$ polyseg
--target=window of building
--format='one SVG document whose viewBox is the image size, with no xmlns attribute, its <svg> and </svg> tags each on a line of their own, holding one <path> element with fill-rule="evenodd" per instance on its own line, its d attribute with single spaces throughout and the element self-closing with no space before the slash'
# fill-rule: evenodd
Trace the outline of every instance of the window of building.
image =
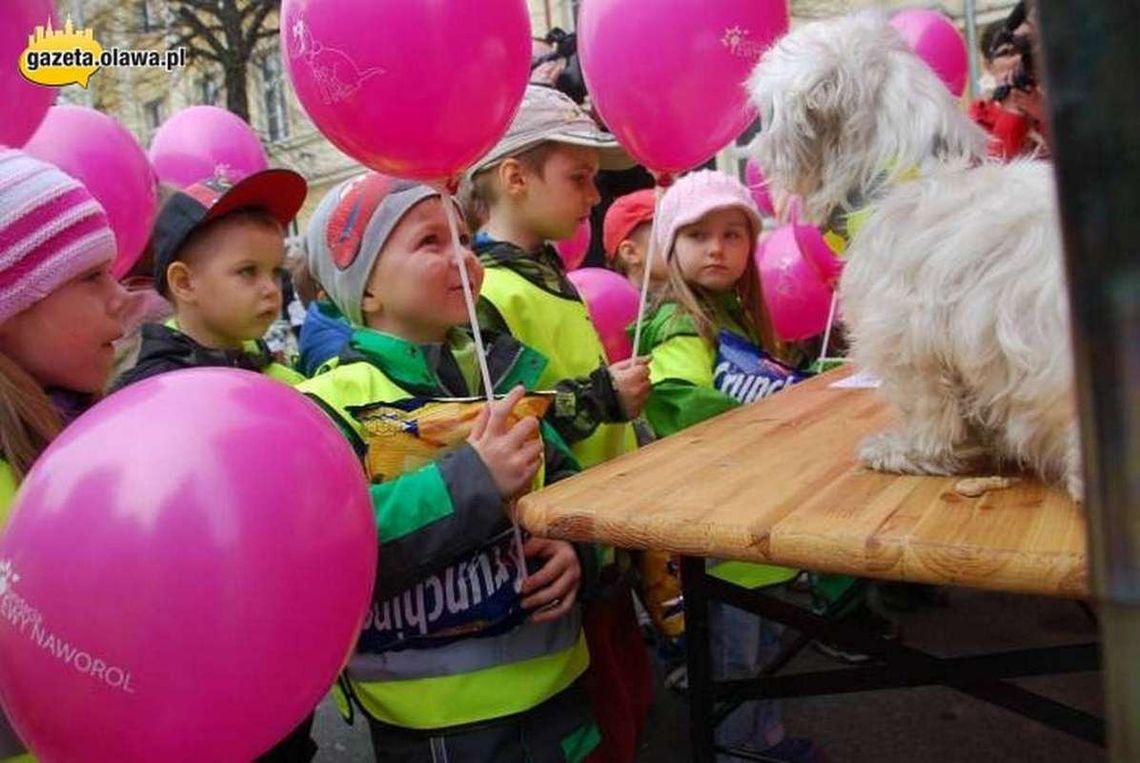
<svg viewBox="0 0 1140 763">
<path fill-rule="evenodd" d="M 147 127 L 152 131 L 157 130 L 164 120 L 164 100 L 160 98 L 148 102 L 144 104 L 144 111 Z"/>
<path fill-rule="evenodd" d="M 263 89 L 266 134 L 270 141 L 281 141 L 289 136 L 289 127 L 282 66 L 279 52 L 274 51 L 266 55 L 262 61 L 261 69 Z"/>
<path fill-rule="evenodd" d="M 217 80 L 212 76 L 207 74 L 202 77 L 199 82 L 200 91 L 199 94 L 201 103 L 205 105 L 216 105 L 218 101 L 220 93 L 220 89 Z"/>
</svg>

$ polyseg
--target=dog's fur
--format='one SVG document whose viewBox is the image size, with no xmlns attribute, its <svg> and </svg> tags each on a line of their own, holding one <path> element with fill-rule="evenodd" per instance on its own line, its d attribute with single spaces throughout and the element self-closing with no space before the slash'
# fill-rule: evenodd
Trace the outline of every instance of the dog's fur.
<svg viewBox="0 0 1140 763">
<path fill-rule="evenodd" d="M 803 196 L 805 217 L 822 224 L 869 205 L 871 215 L 851 240 L 840 288 L 841 308 L 857 364 L 883 379 L 882 391 L 903 416 L 902 428 L 868 440 L 860 455 L 869 466 L 883 471 L 929 474 L 961 474 L 981 456 L 1030 468 L 1048 480 L 1063 482 L 1075 499 L 1082 496 L 1067 299 L 1051 168 L 1042 162 L 988 163 L 984 160 L 985 135 L 969 121 L 945 87 L 879 14 L 862 14 L 809 24 L 789 34 L 765 55 L 747 84 L 764 124 L 753 148 L 773 187 Z"/>
</svg>

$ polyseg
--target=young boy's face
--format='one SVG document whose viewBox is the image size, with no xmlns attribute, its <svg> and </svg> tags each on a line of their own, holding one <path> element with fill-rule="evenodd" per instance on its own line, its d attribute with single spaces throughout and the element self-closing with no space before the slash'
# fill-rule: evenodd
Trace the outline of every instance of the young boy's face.
<svg viewBox="0 0 1140 763">
<path fill-rule="evenodd" d="M 726 292 L 734 288 L 744 273 L 753 247 L 752 230 L 747 214 L 738 208 L 714 209 L 695 223 L 679 229 L 674 244 L 674 253 L 683 278 L 687 283 L 699 286 L 713 293 Z"/>
<path fill-rule="evenodd" d="M 443 201 L 437 196 L 420 201 L 405 214 L 389 236 L 370 275 L 362 305 L 365 321 L 370 327 L 414 341 L 425 342 L 442 341 L 450 327 L 469 324 L 460 271 L 457 264 Z M 465 223 L 458 219 L 461 253 L 470 280 L 473 294 L 476 298 L 482 285 L 483 269 L 470 248 L 470 237 Z"/>
<path fill-rule="evenodd" d="M 184 295 L 171 281 L 178 314 L 187 309 L 195 311 L 198 321 L 225 347 L 240 347 L 242 342 L 261 338 L 280 313 L 282 305 L 281 283 L 284 259 L 284 241 L 280 229 L 266 221 L 239 218 L 232 220 L 221 220 L 194 247 L 184 261 L 188 272 Z"/>
<path fill-rule="evenodd" d="M 522 220 L 533 233 L 544 240 L 557 241 L 569 238 L 574 235 L 582 221 L 588 219 L 592 209 L 601 199 L 594 181 L 600 167 L 597 149 L 561 144 L 554 144 L 541 173 L 526 172 L 527 182 L 520 209 Z"/>
<path fill-rule="evenodd" d="M 640 225 L 618 246 L 617 255 L 623 262 L 628 279 L 640 290 L 642 283 L 644 272 L 649 255 L 649 245 L 651 230 L 651 223 L 647 222 Z M 668 278 L 668 266 L 663 253 L 658 253 L 650 263 L 650 281 L 652 286 L 661 286 Z"/>
</svg>

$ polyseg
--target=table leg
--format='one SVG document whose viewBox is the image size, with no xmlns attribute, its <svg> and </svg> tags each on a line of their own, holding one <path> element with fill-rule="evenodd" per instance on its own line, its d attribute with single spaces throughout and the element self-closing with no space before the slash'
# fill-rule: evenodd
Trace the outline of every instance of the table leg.
<svg viewBox="0 0 1140 763">
<path fill-rule="evenodd" d="M 688 679 L 691 748 L 693 763 L 713 763 L 715 759 L 713 711 L 714 699 L 711 669 L 708 602 L 705 585 L 706 581 L 705 562 L 702 558 L 683 556 L 681 560 L 681 577 L 684 605 Z"/>
</svg>

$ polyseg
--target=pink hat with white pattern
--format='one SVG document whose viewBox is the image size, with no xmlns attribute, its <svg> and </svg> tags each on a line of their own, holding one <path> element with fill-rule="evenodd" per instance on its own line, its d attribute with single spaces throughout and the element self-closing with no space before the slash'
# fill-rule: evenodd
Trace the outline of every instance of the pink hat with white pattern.
<svg viewBox="0 0 1140 763">
<path fill-rule="evenodd" d="M 697 222 L 707 214 L 715 210 L 727 208 L 739 208 L 748 217 L 754 240 L 763 231 L 763 221 L 749 190 L 736 178 L 715 170 L 698 170 L 682 177 L 666 190 L 657 207 L 655 231 L 657 250 L 667 258 L 671 255 L 677 233 L 682 228 Z"/>
<path fill-rule="evenodd" d="M 61 286 L 99 264 L 112 261 L 116 253 L 115 239 L 104 210 L 83 185 L 54 166 L 14 149 L 0 148 L 0 324 L 46 297 Z"/>
</svg>

